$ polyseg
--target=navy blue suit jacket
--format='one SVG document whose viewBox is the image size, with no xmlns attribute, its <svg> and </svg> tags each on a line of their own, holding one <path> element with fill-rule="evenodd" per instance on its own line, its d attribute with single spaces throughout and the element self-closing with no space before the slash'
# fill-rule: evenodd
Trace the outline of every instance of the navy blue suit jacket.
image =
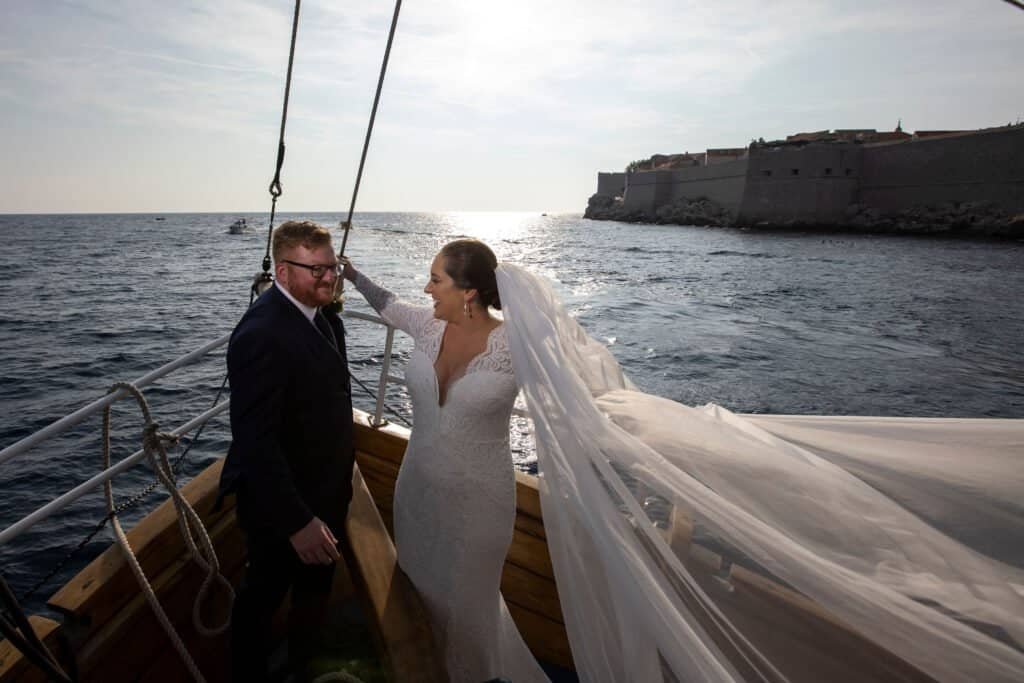
<svg viewBox="0 0 1024 683">
<path fill-rule="evenodd" d="M 340 539 L 352 492 L 351 484 L 354 456 L 351 392 L 342 322 L 334 311 L 321 310 L 335 334 L 334 346 L 275 285 L 255 301 L 236 327 L 229 342 L 227 359 L 231 396 L 230 410 L 232 442 L 221 474 L 221 494 L 236 493 L 239 520 L 251 540 L 264 539 L 271 541 L 285 539 L 305 526 L 315 515 L 325 522 Z"/>
</svg>

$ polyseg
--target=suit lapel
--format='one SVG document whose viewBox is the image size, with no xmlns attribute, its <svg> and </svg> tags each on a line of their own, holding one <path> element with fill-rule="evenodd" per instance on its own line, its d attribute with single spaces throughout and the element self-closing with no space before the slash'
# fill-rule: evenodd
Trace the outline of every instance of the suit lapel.
<svg viewBox="0 0 1024 683">
<path fill-rule="evenodd" d="M 279 291 L 276 285 L 263 296 L 273 292 L 276 305 L 281 311 L 282 316 L 291 327 L 315 349 L 319 350 L 316 354 L 317 358 L 334 358 L 347 373 L 346 360 L 342 355 L 338 344 L 332 344 L 317 328 L 284 294 Z M 335 325 L 330 316 L 321 313 L 327 321 L 337 341 L 341 339 L 342 331 L 339 324 Z"/>
</svg>

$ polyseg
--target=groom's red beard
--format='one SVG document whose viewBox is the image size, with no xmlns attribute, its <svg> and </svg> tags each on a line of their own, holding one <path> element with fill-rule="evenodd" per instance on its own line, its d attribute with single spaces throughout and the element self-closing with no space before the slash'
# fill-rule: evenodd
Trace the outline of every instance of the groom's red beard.
<svg viewBox="0 0 1024 683">
<path fill-rule="evenodd" d="M 316 285 L 314 292 L 318 301 L 318 306 L 323 306 L 329 304 L 335 299 L 335 295 L 340 292 L 342 278 L 336 278 L 332 283 L 325 280 L 320 280 Z"/>
<path fill-rule="evenodd" d="M 333 302 L 335 294 L 335 289 L 340 280 L 333 282 L 329 282 L 325 280 L 321 280 L 312 285 L 307 285 L 300 288 L 296 286 L 295 291 L 289 289 L 289 292 L 299 301 L 307 306 L 316 307 L 326 306 Z"/>
</svg>

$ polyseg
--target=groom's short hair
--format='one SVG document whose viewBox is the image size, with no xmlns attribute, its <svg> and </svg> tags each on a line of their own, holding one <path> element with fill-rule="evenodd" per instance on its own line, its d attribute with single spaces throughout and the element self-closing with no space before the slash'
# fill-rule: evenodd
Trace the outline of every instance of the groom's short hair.
<svg viewBox="0 0 1024 683">
<path fill-rule="evenodd" d="M 278 226 L 273 232 L 272 243 L 272 254 L 275 262 L 279 262 L 286 252 L 300 246 L 310 249 L 331 244 L 331 234 L 326 228 L 312 221 L 287 221 Z"/>
</svg>

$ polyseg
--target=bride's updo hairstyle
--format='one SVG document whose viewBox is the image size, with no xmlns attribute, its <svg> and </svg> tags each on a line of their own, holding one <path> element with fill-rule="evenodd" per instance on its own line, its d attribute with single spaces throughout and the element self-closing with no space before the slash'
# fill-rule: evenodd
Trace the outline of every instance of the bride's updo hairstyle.
<svg viewBox="0 0 1024 683">
<path fill-rule="evenodd" d="M 477 289 L 479 303 L 485 308 L 502 309 L 496 281 L 495 270 L 498 264 L 497 258 L 489 247 L 481 241 L 472 239 L 460 239 L 448 243 L 439 251 L 443 258 L 445 271 L 460 289 Z"/>
</svg>

